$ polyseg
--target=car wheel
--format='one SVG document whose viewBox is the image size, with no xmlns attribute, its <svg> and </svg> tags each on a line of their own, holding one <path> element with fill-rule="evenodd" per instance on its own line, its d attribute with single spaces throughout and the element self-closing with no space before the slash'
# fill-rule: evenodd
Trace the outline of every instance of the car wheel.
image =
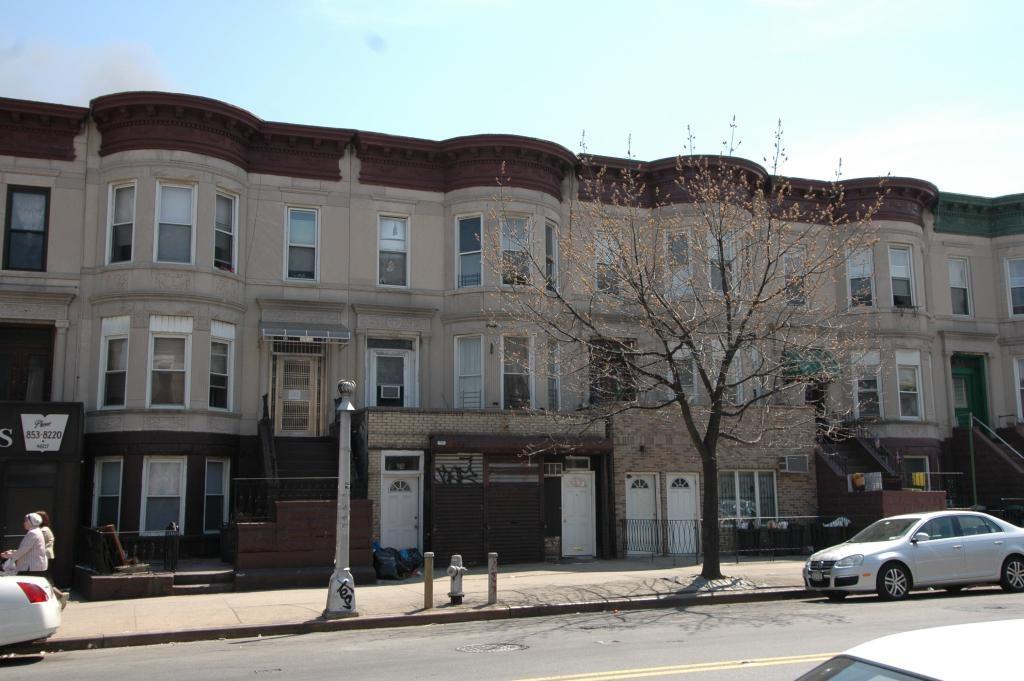
<svg viewBox="0 0 1024 681">
<path fill-rule="evenodd" d="M 1024 559 L 1020 556 L 1014 555 L 1007 558 L 1004 562 L 1001 573 L 1000 585 L 1005 591 L 1014 592 L 1024 591 Z"/>
<path fill-rule="evenodd" d="M 848 592 L 832 591 L 825 594 L 828 600 L 834 602 L 839 602 L 844 600 L 848 596 Z"/>
<path fill-rule="evenodd" d="M 876 584 L 876 591 L 879 597 L 884 600 L 899 600 L 905 598 L 911 588 L 912 582 L 908 570 L 903 566 L 897 563 L 888 563 L 879 571 Z"/>
</svg>

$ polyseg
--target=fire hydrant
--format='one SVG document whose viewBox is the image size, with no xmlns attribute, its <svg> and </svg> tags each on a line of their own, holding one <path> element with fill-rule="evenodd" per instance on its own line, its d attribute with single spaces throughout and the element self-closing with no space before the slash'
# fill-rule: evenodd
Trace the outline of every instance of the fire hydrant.
<svg viewBox="0 0 1024 681">
<path fill-rule="evenodd" d="M 462 588 L 462 581 L 463 575 L 469 570 L 463 564 L 461 555 L 455 553 L 451 558 L 451 563 L 447 569 L 447 573 L 451 579 L 451 583 L 449 595 L 451 605 L 458 605 L 462 604 L 464 594 Z"/>
</svg>

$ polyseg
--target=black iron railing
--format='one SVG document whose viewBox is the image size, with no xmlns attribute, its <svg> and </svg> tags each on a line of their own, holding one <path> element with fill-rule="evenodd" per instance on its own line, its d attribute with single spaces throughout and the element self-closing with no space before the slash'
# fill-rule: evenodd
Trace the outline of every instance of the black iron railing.
<svg viewBox="0 0 1024 681">
<path fill-rule="evenodd" d="M 111 529 L 106 531 L 96 528 L 80 528 L 87 550 L 84 562 L 100 574 L 110 574 L 136 566 L 148 566 L 150 570 L 159 571 L 176 572 L 179 560 L 181 535 L 176 525 L 172 523 L 166 530 L 143 532 L 116 532 Z"/>
<path fill-rule="evenodd" d="M 800 517 L 768 518 L 720 519 L 719 545 L 722 556 L 732 555 L 737 561 L 742 557 L 766 557 L 804 555 L 845 541 L 878 518 L 841 517 L 801 516 Z M 656 520 L 622 519 L 619 525 L 618 542 L 620 555 L 641 555 L 692 556 L 697 563 L 703 551 L 701 544 L 701 520 Z"/>
<path fill-rule="evenodd" d="M 306 478 L 237 478 L 233 481 L 234 493 L 234 519 L 239 522 L 276 521 L 276 501 L 306 501 L 319 500 L 324 501 L 337 499 L 338 477 L 308 477 Z"/>
</svg>

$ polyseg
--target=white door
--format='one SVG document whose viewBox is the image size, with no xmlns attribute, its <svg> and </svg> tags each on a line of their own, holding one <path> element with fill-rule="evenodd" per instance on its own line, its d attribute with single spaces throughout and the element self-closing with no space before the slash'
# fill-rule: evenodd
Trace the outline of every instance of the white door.
<svg viewBox="0 0 1024 681">
<path fill-rule="evenodd" d="M 681 554 L 693 555 L 697 553 L 699 531 L 698 522 L 698 498 L 697 475 L 693 473 L 670 473 L 666 475 L 667 485 L 667 540 L 669 553 L 674 555 Z"/>
<path fill-rule="evenodd" d="M 317 415 L 319 407 L 319 393 L 320 361 L 318 357 L 295 355 L 275 355 L 276 382 L 275 389 L 275 431 L 277 435 L 300 436 L 317 436 L 319 429 Z"/>
<path fill-rule="evenodd" d="M 626 473 L 626 517 L 625 521 L 626 549 L 627 553 L 660 553 L 660 534 L 657 519 L 658 500 L 655 473 Z"/>
<path fill-rule="evenodd" d="M 593 471 L 580 471 L 578 472 L 564 472 L 561 479 L 562 519 L 562 556 L 594 556 L 596 552 L 595 499 L 594 489 L 595 476 Z"/>
<path fill-rule="evenodd" d="M 382 491 L 381 542 L 382 546 L 398 549 L 419 548 L 419 512 L 420 508 L 419 481 L 418 477 L 404 476 L 386 476 L 382 477 Z"/>
</svg>

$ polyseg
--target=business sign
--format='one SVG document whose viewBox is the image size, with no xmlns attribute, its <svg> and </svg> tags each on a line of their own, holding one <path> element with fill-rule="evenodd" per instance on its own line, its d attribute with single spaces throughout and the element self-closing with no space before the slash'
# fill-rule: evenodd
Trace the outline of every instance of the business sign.
<svg viewBox="0 0 1024 681">
<path fill-rule="evenodd" d="M 5 457 L 33 454 L 60 454 L 77 455 L 81 436 L 81 406 L 62 403 L 29 403 L 1 402 L 0 407 L 0 452 Z"/>
<path fill-rule="evenodd" d="M 38 452 L 59 451 L 62 442 L 69 417 L 67 414 L 21 414 L 25 450 Z"/>
</svg>

